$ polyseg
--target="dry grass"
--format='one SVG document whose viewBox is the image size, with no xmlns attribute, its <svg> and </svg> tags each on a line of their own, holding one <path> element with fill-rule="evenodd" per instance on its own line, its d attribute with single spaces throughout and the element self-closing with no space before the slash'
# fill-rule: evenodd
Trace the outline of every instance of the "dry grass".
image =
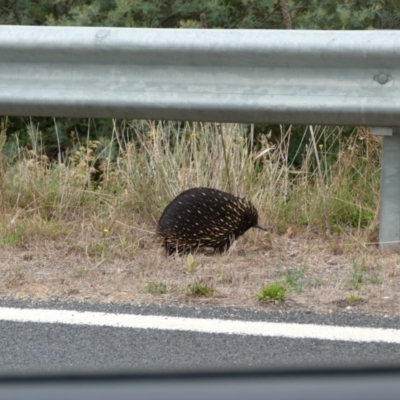
<svg viewBox="0 0 400 400">
<path fill-rule="evenodd" d="M 379 189 L 380 141 L 363 128 L 357 128 L 349 138 L 343 137 L 343 128 L 306 128 L 302 139 L 301 154 L 292 154 L 291 161 L 301 156 L 301 163 L 295 167 L 288 157 L 292 135 L 291 127 L 282 133 L 277 143 L 273 143 L 267 131 L 258 141 L 240 125 L 219 124 L 133 123 L 114 127 L 108 138 L 80 143 L 68 157 L 60 153 L 57 162 L 52 162 L 44 155 L 39 132 L 30 131 L 32 143 L 29 148 L 19 146 L 18 137 L 5 141 L 6 124 L 1 125 L 0 144 L 8 155 L 0 160 L 0 294 L 4 297 L 46 299 L 65 298 L 102 302 L 177 302 L 228 306 L 301 309 L 330 313 L 350 307 L 358 311 L 399 315 L 398 301 L 400 264 L 398 253 L 382 254 L 370 242 L 376 242 Z M 166 258 L 154 240 L 155 223 L 166 205 L 180 191 L 193 186 L 211 186 L 250 198 L 259 210 L 261 222 L 271 230 L 268 234 L 257 231 L 248 232 L 228 254 L 213 256 L 198 253 L 189 264 L 187 258 Z M 287 299 L 279 304 L 257 302 L 256 295 L 263 285 L 280 282 L 288 289 Z M 102 181 L 93 181 L 94 173 L 102 172 Z"/>
<path fill-rule="evenodd" d="M 309 239 L 274 237 L 272 244 L 262 233 L 250 232 L 248 236 L 256 236 L 260 246 L 250 246 L 241 239 L 229 254 L 213 256 L 199 254 L 195 256 L 196 266 L 194 270 L 188 268 L 186 257 L 166 257 L 149 237 L 144 240 L 142 249 L 131 259 L 114 258 L 97 260 L 86 255 L 84 249 L 74 248 L 73 243 L 46 241 L 22 248 L 1 248 L 0 253 L 0 267 L 3 277 L 0 281 L 0 293 L 5 297 L 24 299 L 65 299 L 96 302 L 150 303 L 175 302 L 191 305 L 250 307 L 259 307 L 272 310 L 281 309 L 303 310 L 321 313 L 338 312 L 349 309 L 362 313 L 399 315 L 400 285 L 400 255 L 395 253 L 383 255 L 373 247 L 365 250 L 355 249 L 348 243 L 331 243 L 313 238 Z M 289 290 L 286 300 L 279 304 L 258 302 L 256 296 L 262 286 L 280 281 Z M 203 295 L 192 289 L 201 285 L 211 290 Z M 362 278 L 357 275 L 357 268 L 363 264 Z M 161 285 L 161 290 L 155 290 L 154 285 Z M 149 283 L 153 285 L 153 289 L 149 291 Z M 338 255 L 339 247 L 344 251 Z"/>
</svg>

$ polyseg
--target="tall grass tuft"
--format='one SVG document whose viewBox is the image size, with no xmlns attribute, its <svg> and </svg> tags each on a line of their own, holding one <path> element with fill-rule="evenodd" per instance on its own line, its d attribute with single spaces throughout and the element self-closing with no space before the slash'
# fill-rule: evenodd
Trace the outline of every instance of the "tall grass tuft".
<svg viewBox="0 0 400 400">
<path fill-rule="evenodd" d="M 31 125 L 27 127 L 31 144 L 22 146 L 16 136 L 9 137 L 5 142 L 7 122 L 3 120 L 0 133 L 0 246 L 4 239 L 16 232 L 26 241 L 45 238 L 69 240 L 86 249 L 100 245 L 107 255 L 130 255 L 142 247 L 151 236 L 157 219 L 168 202 L 180 192 L 190 187 L 209 186 L 247 197 L 255 204 L 260 214 L 260 220 L 275 233 L 284 232 L 290 225 L 299 235 L 311 231 L 333 234 L 349 232 L 361 242 L 375 222 L 379 196 L 380 162 L 380 140 L 373 136 L 364 128 L 355 128 L 351 135 L 344 135 L 342 127 L 305 127 L 297 155 L 302 159 L 300 166 L 288 157 L 292 133 L 291 127 L 281 130 L 280 139 L 272 141 L 269 131 L 254 138 L 254 130 L 239 124 L 158 122 L 150 121 L 114 122 L 112 131 L 94 141 L 81 137 L 68 154 L 58 155 L 57 160 L 51 160 L 44 154 L 40 129 Z"/>
</svg>

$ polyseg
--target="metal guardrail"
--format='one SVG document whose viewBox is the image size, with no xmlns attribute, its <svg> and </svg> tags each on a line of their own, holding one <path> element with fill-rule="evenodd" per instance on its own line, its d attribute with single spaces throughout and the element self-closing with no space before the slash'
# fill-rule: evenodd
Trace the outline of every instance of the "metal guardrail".
<svg viewBox="0 0 400 400">
<path fill-rule="evenodd" d="M 219 30 L 141 29 L 107 28 L 1 26 L 0 33 L 0 114 L 17 115 L 102 117 L 122 118 L 313 124 L 338 124 L 384 126 L 400 125 L 400 88 L 395 79 L 400 74 L 400 31 L 349 31 Z"/>
<path fill-rule="evenodd" d="M 400 156 L 400 135 L 391 135 L 393 127 L 400 127 L 400 85 L 396 82 L 400 76 L 400 31 L 204 30 L 1 26 L 0 31 L 0 115 L 15 115 L 187 120 L 231 122 L 256 122 L 300 124 L 347 125 L 367 125 L 375 127 L 378 134 L 384 134 L 383 158 L 380 239 L 382 248 L 397 244 L 400 239 Z"/>
</svg>

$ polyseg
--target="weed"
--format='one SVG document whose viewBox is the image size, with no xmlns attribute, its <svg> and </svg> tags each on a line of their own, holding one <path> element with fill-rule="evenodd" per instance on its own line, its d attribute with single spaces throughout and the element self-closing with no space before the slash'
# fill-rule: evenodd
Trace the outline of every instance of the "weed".
<svg viewBox="0 0 400 400">
<path fill-rule="evenodd" d="M 82 276 L 86 275 L 89 271 L 87 268 L 83 267 L 80 267 L 75 270 L 75 271 L 78 276 Z"/>
<path fill-rule="evenodd" d="M 261 302 L 271 302 L 280 303 L 280 302 L 285 300 L 287 294 L 287 290 L 283 285 L 283 284 L 279 282 L 276 282 L 269 285 L 263 287 L 260 292 L 256 295 L 256 298 Z"/>
<path fill-rule="evenodd" d="M 2 244 L 5 245 L 7 245 L 14 246 L 23 244 L 24 241 L 22 235 L 21 237 L 21 233 L 17 231 L 16 231 L 2 237 Z"/>
<path fill-rule="evenodd" d="M 303 291 L 306 284 L 304 277 L 306 271 L 306 267 L 303 267 L 297 270 L 286 270 L 283 275 L 285 276 L 285 283 L 289 286 L 291 290 L 297 293 L 301 292 Z"/>
<path fill-rule="evenodd" d="M 370 275 L 369 280 L 371 284 L 381 284 L 382 282 L 382 280 L 380 276 L 380 271 L 375 271 Z"/>
<path fill-rule="evenodd" d="M 349 295 L 347 298 L 348 302 L 355 303 L 360 301 L 362 299 L 357 295 Z"/>
<path fill-rule="evenodd" d="M 214 289 L 210 288 L 210 287 L 203 283 L 191 283 L 186 289 L 186 294 L 187 296 L 198 297 L 208 297 L 213 295 L 214 291 Z"/>
<path fill-rule="evenodd" d="M 233 278 L 232 271 L 228 271 L 218 270 L 216 272 L 217 280 L 221 283 L 228 283 L 228 284 L 233 282 Z"/>
<path fill-rule="evenodd" d="M 153 295 L 161 295 L 167 293 L 167 288 L 165 283 L 161 282 L 150 282 L 148 285 L 148 292 Z"/>
<path fill-rule="evenodd" d="M 224 281 L 226 276 L 224 272 L 225 271 L 219 270 L 217 270 L 216 273 L 218 280 L 222 282 Z"/>
<path fill-rule="evenodd" d="M 15 271 L 15 275 L 19 277 L 21 277 L 22 276 L 24 271 L 24 267 L 23 265 L 19 265 L 16 269 Z"/>
<path fill-rule="evenodd" d="M 359 290 L 361 285 L 363 282 L 366 268 L 364 259 L 359 263 L 360 262 L 353 261 L 353 267 L 351 279 L 351 286 L 353 290 Z"/>
<path fill-rule="evenodd" d="M 311 283 L 311 285 L 315 288 L 316 288 L 326 285 L 326 283 L 323 279 L 319 278 L 314 278 Z"/>
<path fill-rule="evenodd" d="M 187 257 L 187 265 L 189 272 L 195 272 L 196 270 L 196 261 L 193 255 L 190 252 Z"/>
<path fill-rule="evenodd" d="M 9 281 L 9 282 L 13 282 L 22 279 L 24 274 L 24 266 L 22 265 L 18 265 L 13 271 L 12 276 Z"/>
<path fill-rule="evenodd" d="M 86 253 L 89 257 L 93 257 L 96 259 L 100 259 L 104 258 L 105 249 L 103 244 L 98 242 L 94 242 L 96 243 L 90 243 L 87 247 Z"/>
</svg>

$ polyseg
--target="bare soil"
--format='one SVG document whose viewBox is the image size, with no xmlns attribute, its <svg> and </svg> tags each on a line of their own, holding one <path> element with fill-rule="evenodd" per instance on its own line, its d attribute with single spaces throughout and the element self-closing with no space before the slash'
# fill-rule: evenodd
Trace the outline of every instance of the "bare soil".
<svg viewBox="0 0 400 400">
<path fill-rule="evenodd" d="M 271 238 L 266 233 L 255 233 L 264 245 L 254 246 L 240 239 L 227 254 L 219 255 L 195 254 L 195 266 L 188 267 L 187 257 L 166 257 L 162 249 L 150 238 L 143 242 L 142 247 L 130 258 L 107 257 L 100 259 L 89 255 L 78 246 L 67 246 L 61 241 L 44 241 L 22 246 L 0 246 L 0 297 L 10 299 L 71 300 L 101 303 L 168 303 L 177 302 L 188 305 L 227 306 L 257 308 L 268 310 L 300 310 L 318 313 L 333 313 L 347 311 L 363 314 L 400 315 L 400 255 L 396 252 L 381 253 L 375 246 L 355 246 L 342 240 L 314 238 L 289 238 L 285 235 Z M 289 290 L 286 299 L 279 303 L 273 301 L 259 302 L 255 296 L 263 286 L 279 281 Z M 188 289 L 193 284 L 204 284 L 211 290 L 204 296 L 191 293 Z M 149 284 L 161 283 L 164 290 L 156 291 L 149 289 Z"/>
</svg>

